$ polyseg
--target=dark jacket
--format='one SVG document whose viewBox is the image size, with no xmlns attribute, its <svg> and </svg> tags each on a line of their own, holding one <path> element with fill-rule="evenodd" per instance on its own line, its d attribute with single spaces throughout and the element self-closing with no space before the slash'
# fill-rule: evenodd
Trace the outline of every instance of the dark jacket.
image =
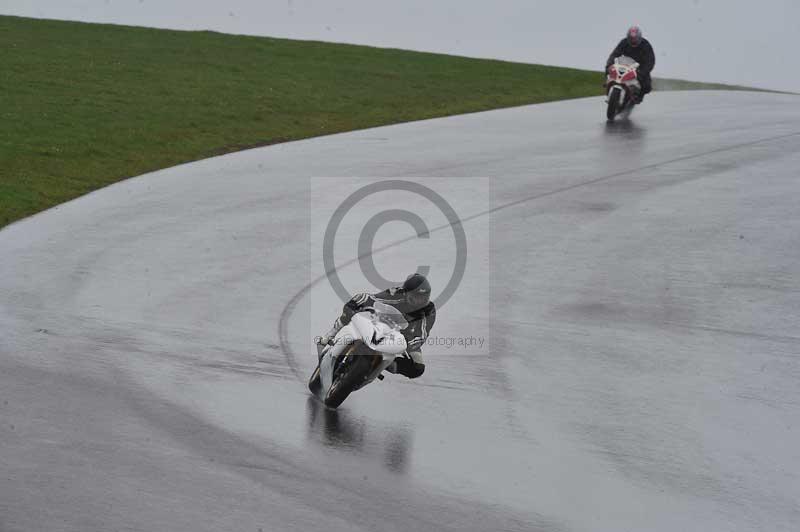
<svg viewBox="0 0 800 532">
<path fill-rule="evenodd" d="M 643 74 L 649 78 L 650 74 L 654 67 L 656 62 L 654 51 L 650 43 L 642 37 L 641 42 L 638 46 L 634 47 L 629 44 L 627 38 L 623 38 L 611 53 L 606 64 L 606 70 L 614 63 L 614 59 L 623 55 L 627 56 L 639 63 L 639 72 Z"/>
</svg>

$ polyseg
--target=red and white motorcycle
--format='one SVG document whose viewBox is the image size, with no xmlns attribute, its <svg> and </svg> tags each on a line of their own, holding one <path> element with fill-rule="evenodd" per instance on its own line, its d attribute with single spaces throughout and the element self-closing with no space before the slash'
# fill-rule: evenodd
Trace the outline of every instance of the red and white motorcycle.
<svg viewBox="0 0 800 532">
<path fill-rule="evenodd" d="M 626 117 L 633 108 L 637 98 L 642 89 L 641 85 L 638 79 L 638 70 L 639 64 L 631 58 L 626 56 L 620 56 L 614 60 L 614 64 L 608 68 L 607 79 L 605 86 L 607 93 L 607 121 L 613 121 L 615 117 L 624 113 Z"/>
</svg>

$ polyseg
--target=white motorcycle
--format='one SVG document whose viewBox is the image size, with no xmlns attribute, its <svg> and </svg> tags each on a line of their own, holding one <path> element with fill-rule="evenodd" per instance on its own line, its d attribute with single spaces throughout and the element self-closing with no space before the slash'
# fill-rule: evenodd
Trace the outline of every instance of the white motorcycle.
<svg viewBox="0 0 800 532">
<path fill-rule="evenodd" d="M 377 378 L 382 378 L 381 372 L 390 366 L 397 356 L 405 352 L 407 347 L 406 341 L 401 331 L 408 326 L 403 314 L 393 307 L 376 301 L 373 308 L 354 314 L 349 323 L 338 332 L 330 345 L 318 346 L 319 364 L 312 374 L 308 384 L 309 388 L 327 407 L 336 408 L 354 391 L 365 386 Z"/>
<path fill-rule="evenodd" d="M 626 56 L 620 56 L 614 60 L 614 64 L 608 68 L 607 79 L 605 86 L 607 93 L 607 121 L 613 121 L 617 115 L 624 113 L 628 114 L 633 109 L 638 95 L 642 89 L 641 84 L 638 79 L 638 70 L 639 64 L 631 58 Z"/>
</svg>

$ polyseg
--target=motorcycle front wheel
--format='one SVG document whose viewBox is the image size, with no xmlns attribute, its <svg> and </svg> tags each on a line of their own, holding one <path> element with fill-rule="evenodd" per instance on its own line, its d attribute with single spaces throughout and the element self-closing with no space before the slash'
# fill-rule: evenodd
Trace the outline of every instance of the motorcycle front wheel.
<svg viewBox="0 0 800 532">
<path fill-rule="evenodd" d="M 319 363 L 316 368 L 312 374 L 309 380 L 308 385 L 309 390 L 316 396 L 320 390 L 321 386 L 320 373 Z"/>
<path fill-rule="evenodd" d="M 346 365 L 339 370 L 329 390 L 323 399 L 323 403 L 330 408 L 337 408 L 349 395 L 369 374 L 373 368 L 373 363 L 376 356 L 371 350 L 362 343 L 359 342 L 350 347 L 346 353 L 341 356 L 348 356 L 349 360 L 345 361 Z"/>
<path fill-rule="evenodd" d="M 614 120 L 619 111 L 619 96 L 618 91 L 623 90 L 618 87 L 612 87 L 609 91 L 607 96 L 608 100 L 607 113 L 607 120 L 612 121 Z"/>
</svg>

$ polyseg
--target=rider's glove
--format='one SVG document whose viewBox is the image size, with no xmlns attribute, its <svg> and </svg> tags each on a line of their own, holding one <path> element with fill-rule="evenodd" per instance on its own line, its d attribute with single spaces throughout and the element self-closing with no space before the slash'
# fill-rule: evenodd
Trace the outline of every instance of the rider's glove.
<svg viewBox="0 0 800 532">
<path fill-rule="evenodd" d="M 343 326 L 341 319 L 337 319 L 334 323 L 332 328 L 328 332 L 321 336 L 317 338 L 317 343 L 320 345 L 333 345 L 333 341 L 336 335 Z"/>
</svg>

